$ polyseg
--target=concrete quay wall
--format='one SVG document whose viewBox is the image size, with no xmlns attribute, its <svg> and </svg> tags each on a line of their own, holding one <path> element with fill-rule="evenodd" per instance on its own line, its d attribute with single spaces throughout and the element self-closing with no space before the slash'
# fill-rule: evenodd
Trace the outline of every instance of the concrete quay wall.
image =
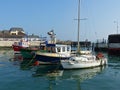
<svg viewBox="0 0 120 90">
<path fill-rule="evenodd" d="M 0 47 L 11 47 L 14 42 L 19 42 L 17 41 L 0 41 Z M 40 45 L 40 41 L 30 41 L 29 44 L 30 42 L 30 46 L 39 46 Z"/>
</svg>

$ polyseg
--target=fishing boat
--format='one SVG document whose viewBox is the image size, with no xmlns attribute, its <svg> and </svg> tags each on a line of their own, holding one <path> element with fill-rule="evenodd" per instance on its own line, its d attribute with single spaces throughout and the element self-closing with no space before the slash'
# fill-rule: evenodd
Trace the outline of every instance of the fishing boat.
<svg viewBox="0 0 120 90">
<path fill-rule="evenodd" d="M 50 35 L 51 39 L 52 40 L 48 43 L 49 42 L 45 42 L 45 43 L 40 45 L 40 50 L 36 52 L 35 60 L 36 58 L 37 62 L 38 60 L 40 64 L 50 64 L 59 63 L 61 59 L 66 59 L 70 57 L 71 55 L 71 46 L 69 45 L 56 44 L 55 38 L 54 34 L 55 35 L 53 30 L 47 33 Z"/>
<path fill-rule="evenodd" d="M 74 69 L 89 68 L 99 66 L 101 66 L 107 64 L 107 57 L 106 59 L 102 53 L 99 53 L 97 56 L 92 54 L 93 53 L 89 54 L 81 54 L 79 40 L 79 30 L 80 16 L 79 12 L 80 10 L 79 11 L 80 7 L 80 0 L 79 0 L 78 13 L 78 42 L 77 53 L 75 55 L 68 59 L 61 60 L 61 64 L 64 69 Z"/>
<path fill-rule="evenodd" d="M 70 58 L 71 54 L 71 46 L 70 45 L 66 45 L 54 44 L 47 44 L 46 46 L 46 50 L 41 50 L 40 48 L 40 50 L 36 52 L 36 56 L 35 59 L 39 61 L 41 64 L 48 64 L 55 63 L 59 63 L 61 59 L 65 59 Z"/>
<path fill-rule="evenodd" d="M 23 38 L 23 39 L 18 42 L 14 42 L 14 44 L 12 44 L 12 48 L 13 48 L 15 54 L 20 53 L 20 49 L 29 47 L 29 43 L 28 40 L 27 40 Z"/>
<path fill-rule="evenodd" d="M 21 48 L 20 51 L 23 58 L 24 59 L 32 59 L 35 55 L 35 53 L 40 49 L 37 47 L 30 47 L 26 48 Z"/>
</svg>

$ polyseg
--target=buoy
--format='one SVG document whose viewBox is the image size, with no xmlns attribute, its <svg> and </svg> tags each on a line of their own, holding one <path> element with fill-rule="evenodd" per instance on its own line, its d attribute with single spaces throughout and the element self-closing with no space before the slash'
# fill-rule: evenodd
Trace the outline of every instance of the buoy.
<svg viewBox="0 0 120 90">
<path fill-rule="evenodd" d="M 32 65 L 37 66 L 39 65 L 39 61 L 34 61 L 36 62 Z"/>
<path fill-rule="evenodd" d="M 99 59 L 104 57 L 105 56 L 101 53 L 98 53 L 96 57 Z"/>
</svg>

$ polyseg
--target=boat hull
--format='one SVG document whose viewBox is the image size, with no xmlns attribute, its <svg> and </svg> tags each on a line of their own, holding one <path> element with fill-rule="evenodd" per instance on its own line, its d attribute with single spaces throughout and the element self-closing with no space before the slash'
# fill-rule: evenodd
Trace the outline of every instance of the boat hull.
<svg viewBox="0 0 120 90">
<path fill-rule="evenodd" d="M 109 48 L 108 50 L 108 54 L 113 55 L 120 55 L 120 48 Z"/>
<path fill-rule="evenodd" d="M 68 59 L 70 57 L 58 57 L 46 56 L 40 55 L 36 55 L 35 59 L 36 57 L 36 60 L 44 62 L 50 62 L 55 63 L 53 62 L 58 62 L 62 59 Z"/>
<path fill-rule="evenodd" d="M 20 51 L 22 55 L 23 59 L 31 59 L 35 56 L 35 52 L 39 49 L 29 48 L 21 48 Z"/>
<path fill-rule="evenodd" d="M 59 63 L 60 61 L 61 60 L 71 58 L 69 57 L 64 57 L 66 56 L 63 57 L 55 53 L 53 54 L 48 54 L 50 55 L 46 54 L 36 54 L 35 60 L 36 59 L 38 61 L 45 63 Z"/>
<path fill-rule="evenodd" d="M 19 42 L 14 42 L 14 44 L 12 44 L 12 47 L 14 51 L 14 53 L 20 53 L 20 49 L 24 48 L 28 48 L 29 46 L 29 45 L 28 41 L 22 41 L 22 40 Z"/>
<path fill-rule="evenodd" d="M 108 36 L 108 53 L 111 55 L 120 55 L 120 34 L 112 34 Z"/>
<path fill-rule="evenodd" d="M 12 47 L 14 51 L 14 53 L 20 53 L 20 49 L 24 48 L 24 47 L 16 45 L 12 45 Z"/>
<path fill-rule="evenodd" d="M 100 66 L 107 64 L 107 60 L 105 57 L 104 59 L 93 61 L 74 61 L 66 60 L 62 60 L 61 63 L 64 69 L 77 69 L 90 68 Z"/>
<path fill-rule="evenodd" d="M 16 45 L 12 45 L 14 51 L 20 51 L 20 47 L 21 49 L 22 47 Z"/>
</svg>

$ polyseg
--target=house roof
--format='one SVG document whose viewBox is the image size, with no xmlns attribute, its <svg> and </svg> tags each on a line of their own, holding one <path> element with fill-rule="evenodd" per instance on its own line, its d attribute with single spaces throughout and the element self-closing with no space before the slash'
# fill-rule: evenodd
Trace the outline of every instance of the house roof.
<svg viewBox="0 0 120 90">
<path fill-rule="evenodd" d="M 15 30 L 20 31 L 24 31 L 23 28 L 14 27 L 10 28 L 9 32 L 10 30 L 10 32 L 13 31 L 17 31 Z"/>
</svg>

